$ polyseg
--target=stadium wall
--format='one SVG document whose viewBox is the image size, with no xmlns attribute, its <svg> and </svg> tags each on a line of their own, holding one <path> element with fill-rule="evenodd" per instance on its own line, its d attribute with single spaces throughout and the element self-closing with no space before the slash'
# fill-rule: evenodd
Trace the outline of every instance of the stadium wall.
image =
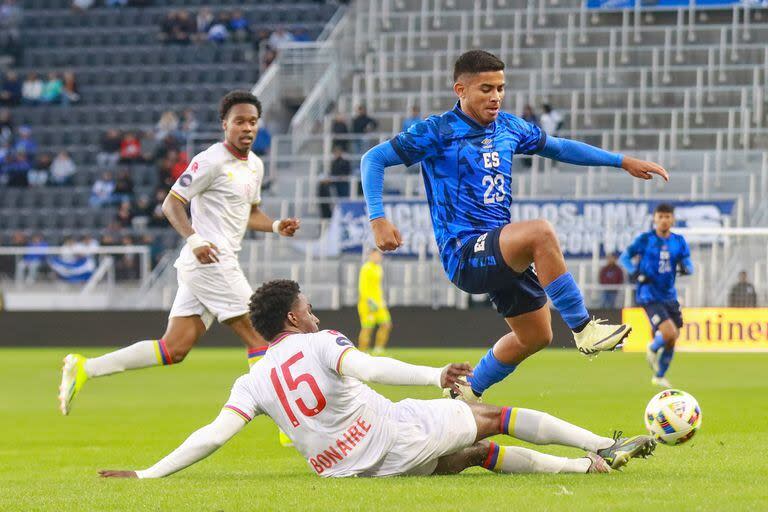
<svg viewBox="0 0 768 512">
<path fill-rule="evenodd" d="M 161 336 L 167 321 L 167 312 L 158 311 L 22 312 L 7 312 L 0 312 L 0 346 L 123 346 L 133 341 Z M 396 307 L 391 309 L 393 320 L 392 347 L 488 347 L 507 331 L 506 323 L 490 308 L 463 310 L 445 308 L 436 310 L 424 307 Z M 357 311 L 353 307 L 339 310 L 315 311 L 321 321 L 321 328 L 329 328 L 341 331 L 354 340 L 359 332 Z M 201 346 L 241 346 L 239 340 L 227 327 L 216 324 L 201 342 Z M 572 336 L 558 314 L 553 313 L 554 346 L 573 348 Z M 593 315 L 616 322 L 621 320 L 621 310 L 590 310 Z"/>
</svg>

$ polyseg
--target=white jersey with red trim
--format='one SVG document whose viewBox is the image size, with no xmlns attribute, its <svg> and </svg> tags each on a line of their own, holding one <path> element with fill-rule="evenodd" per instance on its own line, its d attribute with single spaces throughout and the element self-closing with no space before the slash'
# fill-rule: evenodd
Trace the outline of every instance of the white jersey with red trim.
<svg viewBox="0 0 768 512">
<path fill-rule="evenodd" d="M 245 233 L 252 205 L 258 205 L 261 200 L 261 189 L 264 173 L 263 164 L 259 157 L 249 151 L 247 157 L 243 158 L 232 152 L 228 145 L 218 142 L 194 157 L 186 170 L 172 186 L 171 193 L 186 203 L 191 203 L 190 209 L 193 228 L 202 238 L 215 244 L 219 250 L 219 260 L 223 263 L 237 263 L 237 254 L 241 248 L 241 243 Z M 175 264 L 177 268 L 194 268 L 201 265 L 195 257 L 189 246 L 185 244 Z"/>
<path fill-rule="evenodd" d="M 343 477 L 357 474 L 373 468 L 393 446 L 398 432 L 398 424 L 391 416 L 393 403 L 358 380 L 340 375 L 339 370 L 343 358 L 347 351 L 354 350 L 353 344 L 342 334 L 336 331 L 326 330 L 315 333 L 301 334 L 285 334 L 270 345 L 264 357 L 251 368 L 250 372 L 237 380 L 225 408 L 239 414 L 247 421 L 259 414 L 269 415 L 291 439 L 298 450 L 307 460 L 313 470 L 321 476 Z"/>
</svg>

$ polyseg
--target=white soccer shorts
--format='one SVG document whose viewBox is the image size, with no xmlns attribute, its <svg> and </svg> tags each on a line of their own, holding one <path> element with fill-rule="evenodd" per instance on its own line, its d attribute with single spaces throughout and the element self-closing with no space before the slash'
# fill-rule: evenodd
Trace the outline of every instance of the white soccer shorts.
<svg viewBox="0 0 768 512">
<path fill-rule="evenodd" d="M 208 329 L 212 323 L 214 318 L 221 322 L 247 314 L 249 310 L 249 302 L 253 291 L 239 266 L 222 266 L 222 264 L 211 264 L 190 269 L 177 269 L 178 290 L 169 314 L 169 318 L 199 315 Z"/>
<path fill-rule="evenodd" d="M 423 400 L 407 399 L 396 403 L 392 414 L 398 423 L 398 435 L 391 449 L 380 462 L 359 476 L 374 477 L 401 475 L 429 475 L 433 473 L 440 457 L 454 453 L 475 443 L 477 432 L 477 424 L 470 408 L 464 401 L 447 399 Z"/>
</svg>

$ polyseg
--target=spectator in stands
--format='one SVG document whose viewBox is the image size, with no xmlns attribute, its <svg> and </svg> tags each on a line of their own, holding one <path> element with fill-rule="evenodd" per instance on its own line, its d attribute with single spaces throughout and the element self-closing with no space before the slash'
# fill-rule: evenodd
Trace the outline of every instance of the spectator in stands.
<svg viewBox="0 0 768 512">
<path fill-rule="evenodd" d="M 599 283 L 602 285 L 619 285 L 624 283 L 624 275 L 622 269 L 617 263 L 617 258 L 615 254 L 608 254 L 606 264 L 600 269 L 599 276 Z M 614 289 L 608 289 L 602 291 L 602 296 L 601 307 L 610 309 L 615 307 L 618 290 Z"/>
<path fill-rule="evenodd" d="M 189 44 L 196 30 L 196 23 L 187 11 L 181 10 L 177 11 L 170 11 L 162 23 L 160 37 L 161 41 L 171 44 L 179 44 L 184 45 Z"/>
<path fill-rule="evenodd" d="M 543 113 L 540 119 L 540 127 L 547 135 L 557 136 L 557 135 L 563 124 L 563 117 L 560 112 L 552 108 L 550 104 L 543 104 L 542 107 Z"/>
<path fill-rule="evenodd" d="M 17 260 L 16 256 L 10 255 L 0 256 L 0 274 L 7 275 L 14 275 L 17 270 Z M 21 231 L 15 231 L 10 237 L 8 245 L 12 247 L 23 247 L 27 246 L 28 242 L 27 236 Z"/>
<path fill-rule="evenodd" d="M 1 174 L 5 175 L 6 183 L 8 187 L 27 187 L 29 183 L 28 180 L 28 173 L 32 169 L 27 156 L 24 152 L 11 151 L 6 157 Z"/>
<path fill-rule="evenodd" d="M 270 148 L 272 136 L 270 131 L 265 122 L 259 125 L 257 133 L 251 148 L 254 153 L 260 157 L 268 155 Z"/>
<path fill-rule="evenodd" d="M 162 210 L 162 205 L 167 195 L 166 189 L 159 187 L 155 192 L 149 223 L 149 227 L 164 227 L 168 226 L 168 222 Z"/>
<path fill-rule="evenodd" d="M 50 165 L 50 179 L 52 184 L 59 186 L 72 185 L 74 181 L 74 176 L 77 169 L 75 164 L 68 153 L 65 151 L 60 151 Z"/>
<path fill-rule="evenodd" d="M 352 170 L 350 162 L 344 158 L 342 149 L 338 145 L 333 148 L 333 158 L 330 169 L 330 175 L 320 182 L 318 188 L 318 196 L 323 199 L 320 205 L 322 218 L 330 218 L 332 214 L 332 208 L 327 199 L 332 197 L 332 193 L 338 198 L 344 198 L 349 197 L 350 191 L 350 178 Z"/>
<path fill-rule="evenodd" d="M 35 161 L 33 167 L 28 174 L 28 178 L 29 186 L 42 187 L 49 183 L 50 179 L 50 168 L 52 164 L 52 159 L 51 155 L 47 153 L 40 154 Z"/>
<path fill-rule="evenodd" d="M 40 234 L 34 234 L 27 245 L 29 250 L 22 258 L 18 265 L 19 278 L 26 284 L 31 284 L 35 282 L 39 273 L 45 262 L 46 258 L 45 254 L 35 249 L 44 249 L 50 246 L 48 244 Z"/>
<path fill-rule="evenodd" d="M 115 129 L 108 129 L 101 138 L 100 146 L 100 150 L 96 158 L 98 165 L 103 168 L 110 168 L 116 166 L 120 158 L 122 137 L 119 131 Z"/>
<path fill-rule="evenodd" d="M 135 133 L 131 132 L 127 132 L 122 139 L 120 147 L 120 155 L 119 162 L 123 164 L 132 164 L 141 160 L 142 156 L 142 151 L 141 144 Z"/>
<path fill-rule="evenodd" d="M 287 43 L 293 42 L 295 39 L 292 33 L 280 25 L 276 30 L 272 32 L 268 39 L 269 44 L 272 49 L 279 50 L 280 46 Z"/>
<path fill-rule="evenodd" d="M 209 30 L 215 20 L 215 18 L 210 8 L 206 7 L 201 8 L 196 17 L 197 37 L 198 40 L 202 40 L 206 38 Z"/>
<path fill-rule="evenodd" d="M 138 254 L 123 254 L 118 257 L 115 266 L 115 277 L 117 281 L 136 280 L 139 278 Z M 126 235 L 121 240 L 121 244 L 124 246 L 130 246 L 135 244 L 133 240 L 130 236 Z"/>
<path fill-rule="evenodd" d="M 61 103 L 63 88 L 63 82 L 56 72 L 49 72 L 46 80 L 43 84 L 42 92 L 40 98 L 40 102 L 47 104 Z"/>
<path fill-rule="evenodd" d="M 339 146 L 343 151 L 347 151 L 349 147 L 349 141 L 346 137 L 349 133 L 349 128 L 346 120 L 342 113 L 338 112 L 333 119 L 331 126 L 331 133 L 341 137 L 334 137 L 332 141 L 332 146 Z"/>
<path fill-rule="evenodd" d="M 93 6 L 95 0 L 72 0 L 72 8 L 76 13 L 82 14 Z"/>
<path fill-rule="evenodd" d="M 72 103 L 76 103 L 80 101 L 80 96 L 75 75 L 72 71 L 66 71 L 63 75 L 62 104 L 67 105 Z"/>
<path fill-rule="evenodd" d="M 155 138 L 154 132 L 150 130 L 146 130 L 140 133 L 140 138 L 139 140 L 142 151 L 142 160 L 147 163 L 155 162 L 159 146 L 158 142 Z"/>
<path fill-rule="evenodd" d="M 531 105 L 530 104 L 526 104 L 523 109 L 523 112 L 521 118 L 529 123 L 539 126 L 539 122 L 537 117 Z"/>
<path fill-rule="evenodd" d="M 171 182 L 171 183 L 175 182 L 185 171 L 189 164 L 189 159 L 186 151 L 173 151 L 168 154 Z"/>
<path fill-rule="evenodd" d="M 277 53 L 276 50 L 267 45 L 262 57 L 263 65 L 264 69 L 268 68 L 274 61 L 277 57 Z"/>
<path fill-rule="evenodd" d="M 165 16 L 162 21 L 160 25 L 160 32 L 158 37 L 162 42 L 166 43 L 170 43 L 173 35 L 177 20 L 177 11 L 171 9 Z"/>
<path fill-rule="evenodd" d="M 294 38 L 294 42 L 311 42 L 312 38 L 306 28 L 302 27 L 298 27 L 293 31 Z"/>
<path fill-rule="evenodd" d="M 18 136 L 14 146 L 15 151 L 18 153 L 24 153 L 28 159 L 34 159 L 37 153 L 38 147 L 37 143 L 32 136 L 32 131 L 30 127 L 26 125 L 22 125 L 18 131 Z"/>
<path fill-rule="evenodd" d="M 161 116 L 155 127 L 155 136 L 156 140 L 160 141 L 164 139 L 169 135 L 175 136 L 179 128 L 179 120 L 177 115 L 172 111 L 166 111 Z"/>
<path fill-rule="evenodd" d="M 2 109 L 0 112 L 0 144 L 11 144 L 13 141 L 15 130 L 15 125 L 11 113 L 8 109 Z"/>
<path fill-rule="evenodd" d="M 526 121 L 539 127 L 539 121 L 531 105 L 527 103 L 524 107 L 523 112 L 521 118 Z M 532 157 L 528 155 L 520 155 L 521 160 L 523 165 L 528 168 L 532 167 Z"/>
<path fill-rule="evenodd" d="M 742 270 L 738 275 L 738 281 L 731 289 L 729 295 L 729 307 L 748 307 L 752 308 L 757 307 L 757 294 L 754 285 L 748 281 L 747 272 Z"/>
<path fill-rule="evenodd" d="M 169 152 L 173 151 L 180 152 L 180 147 L 178 139 L 174 136 L 169 134 L 158 144 L 155 150 L 155 159 L 161 161 L 165 160 Z M 170 166 L 167 168 L 170 169 Z"/>
<path fill-rule="evenodd" d="M 146 227 L 149 223 L 149 219 L 152 213 L 152 206 L 149 197 L 146 195 L 141 195 L 132 206 L 131 216 Z"/>
<path fill-rule="evenodd" d="M 129 171 L 126 168 L 119 171 L 115 185 L 114 194 L 116 202 L 128 202 L 132 201 L 134 192 L 134 182 Z"/>
<path fill-rule="evenodd" d="M 402 131 L 406 131 L 413 125 L 421 121 L 422 120 L 419 107 L 417 105 L 413 105 L 411 109 L 411 115 L 403 120 L 402 127 Z"/>
<path fill-rule="evenodd" d="M 193 109 L 184 110 L 178 132 L 179 137 L 186 142 L 197 130 L 199 126 L 195 113 Z"/>
<path fill-rule="evenodd" d="M 114 196 L 115 184 L 111 172 L 104 172 L 100 178 L 95 181 L 92 187 L 89 203 L 91 207 L 97 208 L 110 205 L 114 203 Z"/>
<path fill-rule="evenodd" d="M 222 12 L 217 15 L 215 20 L 209 28 L 207 36 L 208 41 L 216 43 L 223 43 L 227 41 L 229 37 L 229 31 L 228 27 L 229 21 L 229 14 L 225 12 Z"/>
<path fill-rule="evenodd" d="M 378 122 L 374 119 L 367 115 L 367 108 L 363 105 L 359 105 L 357 108 L 357 115 L 353 119 L 351 133 L 360 135 L 353 142 L 353 152 L 360 154 L 364 153 L 370 146 L 372 141 L 363 135 L 375 131 L 378 127 Z"/>
<path fill-rule="evenodd" d="M 35 72 L 30 72 L 25 79 L 22 85 L 22 103 L 32 105 L 38 104 L 41 100 L 43 89 L 43 82 Z"/>
<path fill-rule="evenodd" d="M 247 41 L 250 37 L 251 31 L 249 22 L 242 10 L 236 8 L 233 12 L 229 21 L 228 28 L 234 40 L 240 42 Z"/>
<path fill-rule="evenodd" d="M 130 228 L 132 224 L 133 217 L 133 213 L 131 209 L 130 201 L 122 201 L 120 205 L 116 214 L 116 221 L 124 228 Z"/>
<path fill-rule="evenodd" d="M 22 95 L 22 83 L 15 71 L 7 71 L 3 79 L 2 86 L 0 86 L 0 106 L 16 106 L 21 103 Z"/>
</svg>

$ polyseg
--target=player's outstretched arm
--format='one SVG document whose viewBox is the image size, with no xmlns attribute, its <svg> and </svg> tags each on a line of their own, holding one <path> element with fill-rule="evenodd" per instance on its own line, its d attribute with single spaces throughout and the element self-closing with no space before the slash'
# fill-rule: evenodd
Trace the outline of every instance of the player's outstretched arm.
<svg viewBox="0 0 768 512">
<path fill-rule="evenodd" d="M 396 227 L 384 217 L 383 196 L 385 167 L 403 164 L 403 160 L 395 151 L 390 142 L 386 141 L 376 146 L 365 153 L 361 161 L 361 174 L 363 190 L 377 247 L 384 251 L 392 251 L 399 247 L 402 243 L 400 234 Z"/>
<path fill-rule="evenodd" d="M 667 182 L 670 176 L 663 167 L 653 162 L 645 161 L 621 154 L 609 152 L 582 142 L 556 137 L 548 136 L 544 146 L 537 154 L 551 159 L 577 165 L 590 166 L 606 166 L 622 168 L 635 177 L 647 180 L 652 178 L 652 174 L 657 174 Z"/>
<path fill-rule="evenodd" d="M 464 377 L 471 375 L 472 369 L 468 363 L 456 364 L 450 364 L 442 368 L 436 368 L 409 364 L 392 358 L 382 357 L 373 357 L 365 353 L 353 349 L 348 351 L 342 361 L 340 368 L 340 373 L 345 376 L 353 377 L 362 381 L 393 385 L 417 385 L 428 386 L 432 385 L 442 388 L 454 388 L 457 383 L 466 384 Z"/>
<path fill-rule="evenodd" d="M 629 248 L 626 248 L 621 254 L 619 258 L 619 262 L 622 267 L 626 270 L 629 275 L 631 275 L 635 273 L 637 269 L 636 266 L 632 260 L 632 256 L 629 251 Z"/>
<path fill-rule="evenodd" d="M 291 218 L 274 220 L 261 210 L 257 205 L 253 204 L 248 222 L 248 228 L 252 230 L 267 232 L 273 232 L 288 237 L 294 236 L 295 232 L 299 230 L 300 226 L 300 220 L 296 218 Z"/>
<path fill-rule="evenodd" d="M 246 423 L 243 418 L 225 409 L 219 415 L 213 422 L 191 434 L 179 447 L 164 458 L 148 469 L 137 471 L 115 470 L 99 470 L 99 475 L 105 478 L 140 478 L 140 479 L 165 477 L 181 470 L 207 457 L 228 441 L 244 427 Z"/>
</svg>

